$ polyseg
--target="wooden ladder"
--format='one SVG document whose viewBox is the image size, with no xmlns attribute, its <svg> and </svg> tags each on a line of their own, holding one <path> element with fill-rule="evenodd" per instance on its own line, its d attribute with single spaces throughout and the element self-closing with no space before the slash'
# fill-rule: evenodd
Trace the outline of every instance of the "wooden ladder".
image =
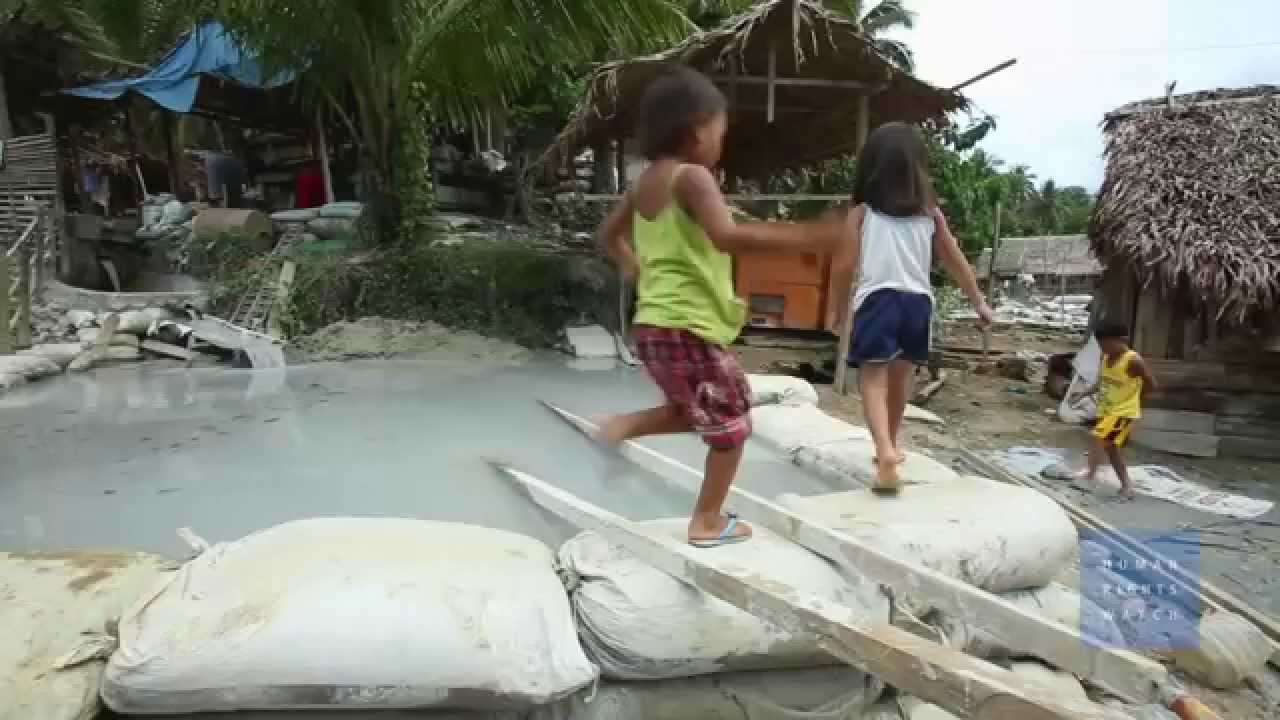
<svg viewBox="0 0 1280 720">
<path fill-rule="evenodd" d="M 231 324 L 263 333 L 268 329 L 268 318 L 274 308 L 279 290 L 279 277 L 288 250 L 292 245 L 295 235 L 287 232 L 262 262 L 261 266 L 255 274 L 248 289 L 241 297 L 228 319 Z"/>
</svg>

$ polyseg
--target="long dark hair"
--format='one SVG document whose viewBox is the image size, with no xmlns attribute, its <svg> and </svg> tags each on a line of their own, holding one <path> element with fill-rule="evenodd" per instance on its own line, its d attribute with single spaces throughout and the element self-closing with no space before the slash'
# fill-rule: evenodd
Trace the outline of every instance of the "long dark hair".
<svg viewBox="0 0 1280 720">
<path fill-rule="evenodd" d="M 905 217 L 928 214 L 936 204 L 936 198 L 929 175 L 927 148 L 919 130 L 907 124 L 896 122 L 877 127 L 869 136 L 861 154 L 856 160 L 855 204 L 866 204 L 879 213 L 896 217 Z"/>
<path fill-rule="evenodd" d="M 727 104 L 725 97 L 707 76 L 686 67 L 677 65 L 669 68 L 663 76 L 653 81 L 645 92 L 640 103 L 637 133 L 643 155 L 652 161 L 664 156 L 678 154 L 693 130 L 713 116 L 726 110 Z"/>
</svg>

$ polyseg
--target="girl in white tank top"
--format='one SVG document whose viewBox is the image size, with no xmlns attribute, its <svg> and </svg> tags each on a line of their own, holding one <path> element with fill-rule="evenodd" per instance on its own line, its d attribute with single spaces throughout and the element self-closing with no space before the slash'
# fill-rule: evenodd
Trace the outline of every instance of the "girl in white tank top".
<svg viewBox="0 0 1280 720">
<path fill-rule="evenodd" d="M 874 491 L 895 493 L 902 487 L 898 467 L 906 459 L 897 440 L 914 367 L 928 363 L 932 307 L 931 264 L 935 254 L 956 283 L 967 293 L 984 327 L 990 324 L 992 312 L 980 294 L 973 271 L 937 206 L 929 177 L 925 142 L 917 129 L 898 122 L 879 127 L 871 134 L 857 162 L 855 209 L 849 216 L 849 241 L 833 257 L 833 292 L 851 299 L 842 311 L 854 313 L 849 356 L 842 360 L 858 368 L 864 414 L 876 447 L 877 480 Z M 841 311 L 834 326 L 846 329 L 848 321 Z"/>
</svg>

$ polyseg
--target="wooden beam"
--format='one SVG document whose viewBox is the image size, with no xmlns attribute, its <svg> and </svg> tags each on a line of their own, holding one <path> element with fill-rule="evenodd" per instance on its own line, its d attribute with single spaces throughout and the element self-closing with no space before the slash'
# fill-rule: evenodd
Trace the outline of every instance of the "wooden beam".
<svg viewBox="0 0 1280 720">
<path fill-rule="evenodd" d="M 984 79 L 1000 72 L 1012 66 L 1017 63 L 1017 58 L 1012 58 L 970 78 L 950 88 L 950 92 L 957 92 Z"/>
<path fill-rule="evenodd" d="M 870 131 L 870 95 L 864 94 L 858 97 L 856 125 L 855 153 L 860 156 L 865 144 Z"/>
<path fill-rule="evenodd" d="M 278 279 L 274 302 L 270 312 L 268 321 L 269 333 L 273 338 L 284 339 L 285 333 L 283 322 L 283 318 L 287 313 L 289 298 L 296 274 L 297 265 L 295 261 L 287 260 L 282 263 L 280 275 Z"/>
<path fill-rule="evenodd" d="M 11 262 L 6 252 L 0 252 L 0 355 L 11 354 L 15 351 L 13 335 L 10 328 L 12 312 L 11 295 Z"/>
<path fill-rule="evenodd" d="M 777 79 L 777 61 L 776 44 L 771 38 L 768 45 L 767 80 L 766 123 L 773 125 L 775 118 L 776 94 Z"/>
<path fill-rule="evenodd" d="M 872 547 L 865 546 L 842 533 L 810 521 L 782 507 L 737 487 L 731 487 L 731 502 L 753 522 L 828 559 L 850 567 L 874 581 L 896 589 L 922 595 L 942 611 L 980 625 L 999 638 L 1007 647 L 1049 661 L 1131 702 L 1148 703 L 1157 701 L 1159 688 L 1168 683 L 1168 671 L 1158 663 L 1129 652 L 1099 646 L 1087 641 L 1074 629 L 1033 614 L 996 596 L 927 568 L 892 557 Z M 685 491 L 698 492 L 703 473 L 630 440 L 621 446 L 622 456 Z M 579 431 L 589 435 L 597 428 L 592 422 L 551 405 L 551 410 Z"/>
<path fill-rule="evenodd" d="M 175 197 L 179 197 L 181 192 L 181 170 L 178 159 L 179 155 L 175 147 L 175 135 L 173 127 L 172 113 L 162 110 L 162 126 L 165 144 L 166 158 L 168 165 L 168 176 L 171 187 L 171 192 Z"/>
<path fill-rule="evenodd" d="M 804 87 L 861 90 L 872 90 L 883 89 L 883 85 L 854 81 L 825 79 L 821 78 L 773 77 L 771 83 L 769 75 L 763 76 L 739 74 L 715 74 L 710 76 L 714 83 L 732 86 L 739 84 L 746 85 L 772 85 L 780 87 Z"/>
<path fill-rule="evenodd" d="M 335 199 L 325 128 L 322 109 L 318 107 L 315 115 L 316 149 L 323 180 L 326 203 L 332 203 Z"/>
<path fill-rule="evenodd" d="M 848 608 L 752 571 L 724 569 L 706 561 L 710 553 L 653 532 L 514 468 L 495 465 L 536 503 L 579 527 L 597 532 L 654 568 L 790 632 L 815 636 L 824 651 L 898 688 L 962 716 L 984 720 L 1118 719 L 1127 717 L 1117 710 L 1063 695 L 1029 683 L 1006 670 L 886 624 L 867 627 L 851 621 Z"/>
</svg>

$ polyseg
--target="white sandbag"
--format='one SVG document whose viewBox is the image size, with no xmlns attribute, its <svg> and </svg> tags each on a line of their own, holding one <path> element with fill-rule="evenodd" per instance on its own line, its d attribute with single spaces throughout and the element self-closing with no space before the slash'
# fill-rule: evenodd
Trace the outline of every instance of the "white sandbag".
<svg viewBox="0 0 1280 720">
<path fill-rule="evenodd" d="M 557 700 L 593 682 L 595 671 L 578 644 L 565 590 L 556 574 L 551 550 L 536 540 L 508 532 L 475 526 L 405 519 L 333 518 L 291 522 L 206 550 L 132 607 L 120 622 L 120 646 L 108 665 L 101 694 L 109 707 L 125 715 L 317 708 L 519 707 Z"/>
<path fill-rule="evenodd" d="M 27 381 L 25 376 L 21 374 L 0 372 L 0 392 L 8 391 L 25 384 Z"/>
<path fill-rule="evenodd" d="M 1203 616 L 1199 623 L 1199 641 L 1194 649 L 1180 650 L 1170 653 L 1175 665 L 1198 680 L 1217 689 L 1228 690 L 1242 687 L 1246 678 L 1263 670 L 1273 652 L 1273 648 L 1268 638 L 1256 625 L 1233 613 L 1217 612 Z"/>
<path fill-rule="evenodd" d="M 1125 641 L 1114 621 L 1103 609 L 1074 590 L 1054 581 L 1041 588 L 1002 593 L 1001 598 L 1011 604 L 1037 616 L 1059 623 L 1089 637 L 1091 642 L 1108 647 L 1121 647 Z M 1005 638 L 1000 635 L 1000 628 L 970 623 L 964 619 L 940 613 L 932 621 L 947 639 L 947 645 L 978 657 L 999 658 L 1026 654 L 1017 644 L 1017 638 Z"/>
<path fill-rule="evenodd" d="M 897 699 L 904 720 L 960 720 L 956 716 L 935 705 L 930 704 L 913 696 L 902 695 Z"/>
<path fill-rule="evenodd" d="M 37 355 L 2 355 L 0 359 L 0 375 L 19 375 L 30 381 L 60 374 L 62 369 L 54 362 L 48 358 Z"/>
<path fill-rule="evenodd" d="M 140 347 L 140 337 L 137 335 L 118 332 L 111 335 L 109 341 L 109 345 L 120 347 Z M 96 343 L 101 334 L 99 328 L 85 328 L 77 331 L 77 336 L 83 347 Z"/>
<path fill-rule="evenodd" d="M 97 323 L 97 315 L 91 311 L 79 310 L 68 310 L 64 315 L 64 322 L 66 326 L 74 329 L 78 329 L 95 326 Z"/>
<path fill-rule="evenodd" d="M 642 562 L 596 533 L 584 532 L 565 543 L 558 554 L 562 568 L 578 578 L 572 597 L 583 645 L 606 677 L 627 680 L 667 678 L 729 671 L 825 665 L 836 662 L 818 648 L 815 638 L 794 636 L 697 589 L 687 585 Z M 700 557 L 713 564 L 729 568 L 758 568 L 763 577 L 845 605 L 868 623 L 888 621 L 888 601 L 870 584 L 842 576 L 828 561 L 755 525 L 755 537 L 744 543 L 700 551 Z M 668 519 L 641 524 L 684 542 L 687 536 L 687 519 Z"/>
<path fill-rule="evenodd" d="M 319 208 L 309 208 L 307 209 L 293 209 L 274 212 L 270 215 L 270 219 L 274 222 L 289 223 L 304 223 L 319 217 Z"/>
<path fill-rule="evenodd" d="M 869 432 L 865 429 L 832 417 L 814 405 L 802 404 L 798 405 L 763 405 L 752 409 L 753 437 L 787 454 L 793 454 L 802 448 L 820 446 L 845 440 L 870 438 Z"/>
<path fill-rule="evenodd" d="M 164 204 L 161 216 L 159 220 L 160 224 L 171 226 L 180 225 L 193 218 L 194 213 L 188 205 L 176 199 Z"/>
<path fill-rule="evenodd" d="M 29 349 L 19 351 L 19 355 L 25 355 L 41 357 L 48 359 L 64 370 L 84 349 L 81 343 L 49 343 L 34 346 Z"/>
<path fill-rule="evenodd" d="M 154 320 L 146 311 L 127 311 L 119 313 L 115 313 L 119 319 L 118 324 L 115 329 L 115 334 L 129 334 L 141 336 L 146 335 Z M 107 316 L 112 313 L 107 313 L 99 317 L 99 326 L 107 327 Z"/>
<path fill-rule="evenodd" d="M 1032 660 L 1023 660 L 1009 664 L 1010 672 L 1028 684 L 1046 689 L 1047 693 L 1063 698 L 1085 701 L 1089 700 L 1087 693 L 1078 679 L 1072 674 L 1052 667 L 1044 663 Z"/>
<path fill-rule="evenodd" d="M 337 218 L 354 219 L 360 217 L 364 209 L 364 203 L 353 201 L 341 201 L 326 204 L 319 209 L 319 214 L 321 218 Z"/>
<path fill-rule="evenodd" d="M 0 553 L 0 650 L 0 720 L 89 720 L 99 713 L 98 689 L 104 663 L 93 660 L 64 669 L 54 667 L 85 640 L 85 633 L 103 633 L 160 576 L 163 559 L 152 555 L 83 551 L 47 553 Z"/>
<path fill-rule="evenodd" d="M 809 519 L 845 533 L 896 558 L 911 561 L 994 593 L 1045 586 L 1072 560 L 1077 548 L 1077 531 L 1063 510 L 1052 500 L 1034 490 L 973 477 L 960 477 L 954 482 L 910 487 L 894 498 L 884 498 L 863 490 L 805 497 L 789 494 L 778 497 L 778 503 Z M 926 596 L 904 600 L 917 609 L 930 607 Z"/>
<path fill-rule="evenodd" d="M 803 447 L 795 451 L 792 458 L 795 464 L 840 486 L 858 488 L 870 488 L 876 483 L 877 469 L 875 463 L 876 454 L 875 446 L 869 436 Z M 957 481 L 960 476 L 951 468 L 924 454 L 911 451 L 905 451 L 906 461 L 897 467 L 899 476 L 904 485 L 924 485 Z"/>
<path fill-rule="evenodd" d="M 817 405 L 819 401 L 818 393 L 811 384 L 800 378 L 782 375 L 747 374 L 747 378 L 750 390 L 750 403 L 752 407 L 764 405 Z"/>
</svg>

